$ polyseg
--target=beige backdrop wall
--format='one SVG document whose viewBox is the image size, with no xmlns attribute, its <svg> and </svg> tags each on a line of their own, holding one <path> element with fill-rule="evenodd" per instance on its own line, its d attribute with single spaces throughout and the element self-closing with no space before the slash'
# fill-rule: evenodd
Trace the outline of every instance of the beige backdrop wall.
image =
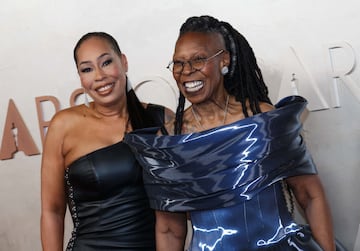
<svg viewBox="0 0 360 251">
<path fill-rule="evenodd" d="M 359 126 L 360 104 L 359 97 L 360 67 L 355 63 L 360 60 L 359 5 L 358 0 L 320 0 L 316 1 L 306 0 L 299 1 L 279 0 L 235 0 L 221 1 L 203 0 L 179 1 L 159 0 L 155 1 L 139 0 L 126 1 L 110 0 L 100 1 L 88 0 L 0 0 L 0 138 L 3 132 L 9 99 L 14 101 L 40 152 L 42 148 L 35 102 L 36 97 L 48 95 L 58 98 L 63 109 L 68 106 L 71 93 L 80 86 L 72 56 L 73 47 L 79 37 L 88 31 L 106 31 L 116 37 L 129 60 L 129 74 L 134 86 L 143 81 L 148 81 L 137 89 L 143 100 L 164 104 L 174 109 L 176 105 L 176 87 L 170 73 L 165 68 L 171 57 L 180 24 L 190 15 L 210 14 L 229 22 L 247 37 L 257 56 L 270 90 L 273 101 L 291 93 L 290 86 L 291 74 L 296 73 L 299 94 L 308 98 L 310 113 L 305 123 L 305 134 L 307 142 L 316 162 L 332 208 L 336 235 L 349 250 L 360 250 L 358 233 L 360 221 L 360 157 L 359 153 L 360 131 Z M 40 210 L 40 167 L 41 155 L 27 156 L 22 152 L 17 152 L 11 160 L 0 160 L 0 251 L 40 250 L 39 224 Z M 44 111 L 47 120 L 52 116 L 53 110 L 50 104 Z M 71 228 L 69 224 L 66 229 L 67 237 Z"/>
</svg>

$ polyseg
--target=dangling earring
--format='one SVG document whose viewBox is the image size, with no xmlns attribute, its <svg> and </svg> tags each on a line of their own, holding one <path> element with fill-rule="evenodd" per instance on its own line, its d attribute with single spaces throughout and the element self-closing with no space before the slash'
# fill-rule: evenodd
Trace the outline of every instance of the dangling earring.
<svg viewBox="0 0 360 251">
<path fill-rule="evenodd" d="M 128 93 L 132 88 L 131 82 L 130 81 L 128 77 L 126 75 L 126 89 Z"/>
<path fill-rule="evenodd" d="M 84 104 L 86 107 L 90 107 L 88 97 L 86 92 L 84 88 Z"/>
<path fill-rule="evenodd" d="M 229 71 L 229 68 L 227 66 L 223 66 L 225 67 L 222 67 L 221 72 L 222 75 L 226 75 Z"/>
</svg>

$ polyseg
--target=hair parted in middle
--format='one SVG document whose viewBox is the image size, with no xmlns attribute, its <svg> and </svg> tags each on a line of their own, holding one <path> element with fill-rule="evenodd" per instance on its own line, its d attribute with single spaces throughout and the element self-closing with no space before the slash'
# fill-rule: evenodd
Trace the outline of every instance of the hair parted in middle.
<svg viewBox="0 0 360 251">
<path fill-rule="evenodd" d="M 131 125 L 134 130 L 148 127 L 152 127 L 159 126 L 159 124 L 149 113 L 144 107 L 141 103 L 136 94 L 134 90 L 128 87 L 129 83 L 128 77 L 126 75 L 126 86 L 127 108 Z M 82 43 L 89 39 L 93 38 L 97 38 L 105 40 L 119 57 L 123 54 L 122 53 L 119 45 L 115 38 L 109 34 L 105 32 L 89 32 L 84 35 L 79 39 L 74 48 L 73 53 L 74 60 L 77 66 L 77 54 L 78 50 Z"/>
</svg>

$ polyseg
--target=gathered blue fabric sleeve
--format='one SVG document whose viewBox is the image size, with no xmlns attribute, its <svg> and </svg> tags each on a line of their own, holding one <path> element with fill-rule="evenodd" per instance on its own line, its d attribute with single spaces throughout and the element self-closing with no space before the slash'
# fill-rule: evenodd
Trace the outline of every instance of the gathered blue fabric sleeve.
<svg viewBox="0 0 360 251">
<path fill-rule="evenodd" d="M 130 147 L 143 167 L 144 180 L 145 186 L 151 205 L 154 209 L 170 211 L 189 211 L 233 206 L 251 198 L 265 188 L 282 179 L 292 176 L 307 174 L 316 174 L 316 168 L 300 133 L 302 128 L 300 117 L 307 103 L 305 99 L 299 96 L 292 96 L 284 99 L 275 105 L 276 109 L 234 122 L 234 123 L 195 133 L 170 136 L 157 136 L 152 133 L 152 129 L 137 131 L 126 135 L 124 140 Z"/>
</svg>

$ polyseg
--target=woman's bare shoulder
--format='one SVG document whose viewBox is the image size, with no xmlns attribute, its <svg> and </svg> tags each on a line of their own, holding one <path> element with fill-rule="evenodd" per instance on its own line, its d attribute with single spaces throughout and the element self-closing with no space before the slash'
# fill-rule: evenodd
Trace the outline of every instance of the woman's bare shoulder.
<svg viewBox="0 0 360 251">
<path fill-rule="evenodd" d="M 164 107 L 165 124 L 170 123 L 172 123 L 173 124 L 175 120 L 175 115 L 174 110 L 173 112 L 170 108 Z"/>
<path fill-rule="evenodd" d="M 264 102 L 260 102 L 260 104 L 259 104 L 261 112 L 267 112 L 275 109 L 276 108 L 272 105 L 268 103 Z"/>
<path fill-rule="evenodd" d="M 173 119 L 166 122 L 165 122 L 164 126 L 168 134 L 173 135 L 174 133 L 174 128 L 175 118 L 173 118 Z"/>
<path fill-rule="evenodd" d="M 78 105 L 80 106 L 75 106 L 63 109 L 55 113 L 50 122 L 50 127 L 57 127 L 62 128 L 64 129 L 72 124 L 76 123 L 76 121 L 80 119 L 78 118 L 89 116 L 89 113 L 85 110 L 89 109 L 87 107 L 83 105 Z"/>
</svg>

